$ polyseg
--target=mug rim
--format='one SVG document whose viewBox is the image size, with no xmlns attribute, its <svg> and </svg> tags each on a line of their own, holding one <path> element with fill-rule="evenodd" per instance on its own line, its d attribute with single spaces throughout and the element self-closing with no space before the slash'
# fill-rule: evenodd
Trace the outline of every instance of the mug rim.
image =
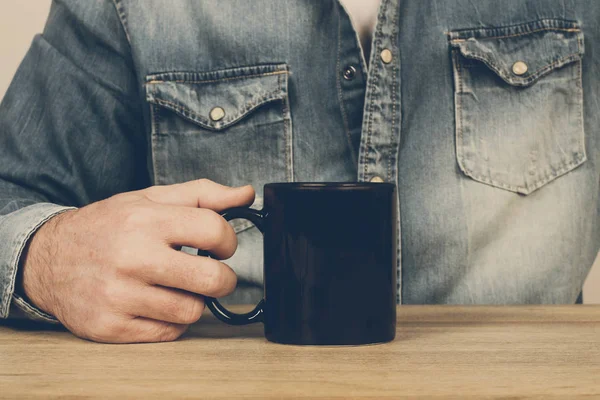
<svg viewBox="0 0 600 400">
<path fill-rule="evenodd" d="M 390 189 L 395 188 L 395 184 L 384 182 L 378 183 L 380 182 L 276 182 L 274 183 L 268 183 L 264 185 L 264 188 L 284 189 L 291 190 L 325 190 L 329 189 L 334 190 L 364 190 L 385 189 Z"/>
</svg>

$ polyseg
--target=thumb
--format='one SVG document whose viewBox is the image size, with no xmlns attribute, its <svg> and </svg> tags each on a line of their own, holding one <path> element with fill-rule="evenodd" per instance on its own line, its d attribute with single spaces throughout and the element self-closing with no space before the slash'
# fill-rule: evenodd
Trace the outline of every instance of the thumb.
<svg viewBox="0 0 600 400">
<path fill-rule="evenodd" d="M 235 188 L 222 185 L 206 179 L 201 179 L 183 183 L 163 186 L 155 186 L 139 191 L 151 200 L 159 204 L 211 209 L 218 212 L 233 207 L 248 206 L 253 203 L 255 196 L 254 189 L 249 185 Z"/>
</svg>

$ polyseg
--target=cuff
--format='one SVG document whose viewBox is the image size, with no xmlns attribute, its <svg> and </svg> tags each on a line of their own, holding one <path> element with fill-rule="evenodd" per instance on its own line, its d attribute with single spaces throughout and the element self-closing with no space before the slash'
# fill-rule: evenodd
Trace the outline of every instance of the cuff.
<svg viewBox="0 0 600 400">
<path fill-rule="evenodd" d="M 22 252 L 29 239 L 38 228 L 51 218 L 63 212 L 73 209 L 73 207 L 66 207 L 48 203 L 38 203 L 18 210 L 12 213 L 0 217 L 0 318 L 15 317 L 23 317 L 40 321 L 57 323 L 55 318 L 31 305 L 20 296 L 14 293 L 16 276 Z"/>
<path fill-rule="evenodd" d="M 23 319 L 36 321 L 48 323 L 53 324 L 58 324 L 59 322 L 56 318 L 49 314 L 39 309 L 27 302 L 24 298 L 20 296 L 13 292 L 12 302 L 9 311 L 8 318 L 13 319 Z"/>
</svg>

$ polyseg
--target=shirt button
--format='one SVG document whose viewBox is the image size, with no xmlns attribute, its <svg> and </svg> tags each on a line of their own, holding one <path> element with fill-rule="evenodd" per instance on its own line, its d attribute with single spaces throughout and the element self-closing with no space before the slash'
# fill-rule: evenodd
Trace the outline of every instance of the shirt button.
<svg viewBox="0 0 600 400">
<path fill-rule="evenodd" d="M 383 178 L 382 178 L 379 176 L 375 176 L 370 179 L 370 182 L 375 183 L 382 183 L 384 182 Z"/>
<path fill-rule="evenodd" d="M 353 80 L 356 74 L 356 70 L 355 67 L 352 66 L 347 66 L 343 72 L 343 75 L 344 79 L 349 80 Z"/>
<path fill-rule="evenodd" d="M 210 112 L 210 119 L 215 122 L 220 120 L 224 118 L 225 114 L 225 112 L 223 108 L 221 107 L 214 107 Z"/>
<path fill-rule="evenodd" d="M 512 67 L 512 70 L 515 75 L 524 75 L 528 70 L 528 65 L 524 62 L 522 61 L 518 61 L 514 63 Z"/>
<path fill-rule="evenodd" d="M 383 63 L 388 64 L 392 61 L 393 55 L 392 57 L 392 52 L 388 49 L 386 48 L 381 51 L 380 56 Z"/>
</svg>

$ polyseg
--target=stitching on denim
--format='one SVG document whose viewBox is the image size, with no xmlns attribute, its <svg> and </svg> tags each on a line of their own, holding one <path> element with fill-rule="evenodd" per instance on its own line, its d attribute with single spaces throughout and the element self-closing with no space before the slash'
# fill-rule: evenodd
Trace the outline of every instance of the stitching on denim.
<svg viewBox="0 0 600 400">
<path fill-rule="evenodd" d="M 368 172 L 368 160 L 370 151 L 372 131 L 373 113 L 374 94 L 373 92 L 376 88 L 377 77 L 380 70 L 380 63 L 376 61 L 374 56 L 372 60 L 372 65 L 370 65 L 371 71 L 371 81 L 368 90 L 370 96 L 368 109 L 369 117 L 367 121 L 367 136 L 363 146 L 362 146 L 362 158 L 361 162 L 364 164 L 363 173 L 363 179 L 366 179 Z M 383 17 L 387 8 L 389 1 L 383 0 L 380 6 L 380 11 L 377 20 L 379 22 Z M 376 54 L 380 51 L 379 47 L 382 42 L 379 41 L 375 42 L 376 46 L 371 50 L 372 54 Z M 377 23 L 377 30 L 375 33 L 374 37 L 379 38 L 381 35 L 381 24 Z"/>
<path fill-rule="evenodd" d="M 392 65 L 392 115 L 391 132 L 392 136 L 390 146 L 390 155 L 388 159 L 388 163 L 387 180 L 391 182 L 392 180 L 392 166 L 395 162 L 396 166 L 399 148 L 399 139 L 396 134 L 395 130 L 396 124 L 396 103 L 397 65 L 397 57 L 400 58 L 397 53 L 395 57 L 393 54 L 394 61 Z M 398 29 L 397 22 L 398 10 L 394 10 L 392 41 L 392 49 L 398 49 L 397 42 Z M 395 144 L 397 140 L 398 145 Z M 395 150 L 396 152 L 394 157 Z"/>
<path fill-rule="evenodd" d="M 516 28 L 525 27 L 537 24 L 545 25 L 558 24 L 562 25 L 567 24 L 578 27 L 578 21 L 555 18 L 542 18 L 534 21 L 517 23 L 513 24 L 503 25 L 492 27 L 469 28 L 457 29 L 450 32 L 444 32 L 447 34 L 462 33 L 466 33 L 476 31 L 487 30 L 485 31 L 494 30 L 504 30 Z M 561 28 L 564 29 L 569 29 L 567 28 Z"/>
<path fill-rule="evenodd" d="M 460 168 L 467 173 L 467 169 L 464 162 L 463 143 L 463 126 L 464 128 L 461 97 L 463 92 L 462 82 L 461 67 L 456 49 L 453 51 L 454 69 L 456 75 L 457 93 L 455 93 L 455 103 L 457 120 L 456 135 L 456 144 L 457 160 Z"/>
<path fill-rule="evenodd" d="M 152 159 L 152 163 L 154 178 L 154 183 L 159 183 L 160 181 L 158 178 L 158 169 L 156 157 L 158 151 L 157 148 L 157 136 L 159 135 L 158 128 L 157 113 L 158 115 L 159 110 L 157 110 L 157 105 L 151 104 L 150 110 L 151 114 L 151 143 Z"/>
<path fill-rule="evenodd" d="M 572 169 L 577 166 L 581 164 L 585 160 L 580 152 L 577 152 L 573 160 L 567 163 L 562 163 L 560 169 L 555 171 L 550 174 L 546 174 L 536 181 L 526 187 L 530 192 L 540 187 Z"/>
<path fill-rule="evenodd" d="M 578 153 L 574 161 L 562 165 L 562 167 L 551 174 L 543 177 L 530 185 L 524 187 L 507 184 L 499 182 L 481 175 L 472 173 L 470 170 L 465 170 L 465 173 L 478 181 L 498 187 L 527 195 L 538 189 L 551 181 L 575 168 L 583 163 L 586 160 Z"/>
<path fill-rule="evenodd" d="M 284 71 L 282 70 L 280 71 L 276 71 L 259 74 L 244 75 L 208 80 L 166 80 L 154 79 L 145 83 L 148 85 L 152 84 L 169 83 L 192 83 L 199 84 L 219 82 L 244 79 L 249 78 L 268 76 L 284 74 L 288 74 L 288 70 Z"/>
<path fill-rule="evenodd" d="M 32 305 L 28 304 L 22 297 L 18 295 L 13 293 L 13 298 L 14 302 L 23 312 L 27 314 L 31 314 L 35 317 L 46 322 L 55 324 L 60 322 L 54 317 L 50 314 L 46 313 L 41 310 L 37 309 Z"/>
<path fill-rule="evenodd" d="M 131 49 L 131 39 L 127 25 L 127 19 L 122 2 L 119 0 L 112 0 L 112 2 L 119 17 L 119 20 L 126 37 L 127 41 Z"/>
<path fill-rule="evenodd" d="M 165 100 L 161 99 L 155 99 L 154 101 L 161 105 L 169 106 L 179 112 L 185 115 L 184 116 L 204 125 L 219 129 L 216 125 L 214 126 L 206 119 L 198 115 L 197 113 L 182 105 Z M 255 103 L 251 103 L 242 109 L 238 110 L 239 113 L 243 114 L 247 112 L 257 105 L 261 104 L 274 99 L 269 97 L 261 97 L 262 102 Z M 240 117 L 229 120 L 225 120 L 219 125 L 222 127 L 238 120 Z"/>
<path fill-rule="evenodd" d="M 587 160 L 587 154 L 585 140 L 585 134 L 584 111 L 584 96 L 582 80 L 582 62 L 578 62 L 578 76 L 577 85 L 579 89 L 580 106 L 579 107 L 579 123 L 580 127 L 579 144 L 579 148 L 583 153 L 582 155 L 583 161 Z"/>
<path fill-rule="evenodd" d="M 373 108 L 373 104 L 374 100 L 372 90 L 373 92 L 375 86 L 374 82 L 371 82 L 371 97 L 369 103 L 368 111 L 369 113 L 369 117 L 367 123 L 367 133 L 366 131 L 367 136 L 364 143 L 363 148 L 362 158 L 363 168 L 363 179 L 366 179 L 368 172 L 368 160 L 370 149 L 370 144 L 372 132 Z M 375 74 L 373 74 L 371 78 L 375 79 Z"/>
<path fill-rule="evenodd" d="M 217 125 L 212 125 L 209 121 L 183 105 L 182 105 L 158 98 L 153 98 L 151 101 L 170 108 L 197 123 L 208 126 L 212 129 L 218 130 L 238 121 L 244 117 L 246 113 L 261 105 L 273 100 L 282 100 L 281 90 L 279 87 L 276 91 L 261 97 L 257 101 L 247 104 L 244 108 L 236 110 L 239 116 L 230 120 L 223 120 L 221 124 Z"/>
<path fill-rule="evenodd" d="M 492 36 L 478 37 L 475 39 L 479 40 L 498 39 L 502 39 L 516 37 L 529 35 L 537 32 L 546 31 L 551 31 L 574 32 L 581 32 L 581 28 L 563 28 L 545 27 L 547 28 L 542 28 L 524 32 L 508 35 L 496 36 Z M 455 38 L 457 39 L 451 39 L 451 43 L 458 43 L 467 41 L 471 39 Z M 454 31 L 453 34 L 458 31 Z"/>
<path fill-rule="evenodd" d="M 504 80 L 508 83 L 520 86 L 526 86 L 538 79 L 544 76 L 546 72 L 552 71 L 557 66 L 562 66 L 574 61 L 581 59 L 580 53 L 573 53 L 566 56 L 542 67 L 531 73 L 528 77 L 517 80 L 513 77 L 512 79 L 505 74 L 503 68 L 497 64 L 488 57 L 482 57 L 477 55 L 472 52 L 465 51 L 464 54 L 461 50 L 461 54 L 468 58 L 476 59 L 483 62 L 491 68 Z"/>
<path fill-rule="evenodd" d="M 286 159 L 286 177 L 287 181 L 292 182 L 294 178 L 293 157 L 293 133 L 291 129 L 291 115 L 288 102 L 287 80 L 284 88 L 282 74 L 278 78 L 279 91 L 283 92 L 284 94 L 281 99 L 282 101 L 282 116 L 284 127 L 284 136 L 286 143 L 285 157 Z"/>
<path fill-rule="evenodd" d="M 269 63 L 265 64 L 254 64 L 248 65 L 246 64 L 228 68 L 211 70 L 169 69 L 146 74 L 145 79 L 146 82 L 154 80 L 163 81 L 168 81 L 174 79 L 174 77 L 181 76 L 186 80 L 191 79 L 203 81 L 208 79 L 212 76 L 237 77 L 247 76 L 251 74 L 260 74 L 283 71 L 289 72 L 287 63 Z"/>
<path fill-rule="evenodd" d="M 459 165 L 465 174 L 476 180 L 487 184 L 527 195 L 563 174 L 582 164 L 587 158 L 585 154 L 585 146 L 582 147 L 582 139 L 584 142 L 583 119 L 583 100 L 580 104 L 580 115 L 579 119 L 582 133 L 580 136 L 579 149 L 583 149 L 584 155 L 579 152 L 575 155 L 575 160 L 568 163 L 563 164 L 561 168 L 548 175 L 542 177 L 528 186 L 518 186 L 500 182 L 476 173 L 465 166 L 463 149 L 464 145 L 463 132 L 464 123 L 463 118 L 461 97 L 463 93 L 461 63 L 458 59 L 459 53 L 457 49 L 453 50 L 454 69 L 457 76 L 457 93 L 455 93 L 455 103 L 457 118 L 456 136 L 457 140 L 457 158 Z M 581 80 L 581 61 L 579 64 L 579 80 Z"/>
<path fill-rule="evenodd" d="M 342 118 L 344 131 L 346 138 L 347 138 L 351 156 L 353 160 L 358 158 L 355 154 L 354 149 L 352 145 L 352 138 L 350 132 L 348 120 L 347 115 L 345 108 L 345 104 L 343 98 L 341 82 L 341 64 L 340 60 L 341 46 L 341 15 L 338 15 L 338 30 L 337 45 L 336 68 L 336 82 L 338 98 L 340 105 L 340 110 Z"/>
</svg>

